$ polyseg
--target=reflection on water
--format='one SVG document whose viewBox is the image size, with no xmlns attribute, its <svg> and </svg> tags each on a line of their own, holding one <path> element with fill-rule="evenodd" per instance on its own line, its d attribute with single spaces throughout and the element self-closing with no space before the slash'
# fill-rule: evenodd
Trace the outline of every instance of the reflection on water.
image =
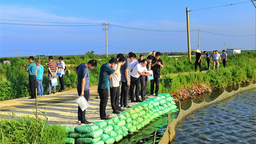
<svg viewBox="0 0 256 144">
<path fill-rule="evenodd" d="M 198 111 L 191 115 L 180 123 L 176 129 L 176 137 L 174 141 L 176 143 L 192 143 L 196 144 L 205 143 L 221 143 L 225 144 L 234 143 L 243 143 L 256 144 L 256 91 L 248 91 L 237 95 L 220 103 L 207 107 Z M 214 97 L 210 97 L 210 99 Z"/>
</svg>

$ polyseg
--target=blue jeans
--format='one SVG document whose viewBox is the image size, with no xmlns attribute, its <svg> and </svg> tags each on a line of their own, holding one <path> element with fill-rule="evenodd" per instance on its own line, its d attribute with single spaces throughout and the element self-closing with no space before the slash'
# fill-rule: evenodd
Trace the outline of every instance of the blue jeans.
<svg viewBox="0 0 256 144">
<path fill-rule="evenodd" d="M 38 86 L 38 93 L 39 97 L 41 95 L 43 95 L 43 87 L 42 83 L 43 79 L 36 79 Z"/>
</svg>

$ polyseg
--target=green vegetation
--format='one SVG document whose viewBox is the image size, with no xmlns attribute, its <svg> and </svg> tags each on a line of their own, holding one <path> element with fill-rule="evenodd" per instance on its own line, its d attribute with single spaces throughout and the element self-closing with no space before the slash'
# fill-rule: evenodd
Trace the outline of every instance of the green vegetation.
<svg viewBox="0 0 256 144">
<path fill-rule="evenodd" d="M 6 119 L 0 119 L 0 143 L 5 144 L 17 143 L 21 144 L 65 144 L 65 141 L 68 135 L 68 131 L 63 127 L 56 125 L 47 125 L 45 121 L 43 120 L 38 120 L 37 122 L 35 118 L 25 117 L 20 117 L 22 118 Z"/>
<path fill-rule="evenodd" d="M 162 78 L 160 85 L 160 92 L 172 92 L 187 84 L 200 83 L 205 83 L 215 87 L 223 87 L 227 85 L 240 83 L 244 80 L 251 79 L 255 79 L 255 51 L 245 52 L 240 54 L 228 56 L 227 68 L 224 69 L 221 61 L 220 65 L 220 69 L 215 71 L 209 71 L 205 74 L 206 73 L 192 73 L 188 75 L 180 75 L 177 77 L 166 77 Z M 0 58 L 3 59 L 7 59 L 11 61 L 11 65 L 0 65 L 0 101 L 5 100 L 29 96 L 28 77 L 28 73 L 24 69 L 23 64 L 29 64 L 28 57 L 16 57 L 14 58 Z M 73 69 L 82 63 L 86 63 L 91 59 L 96 59 L 98 62 L 98 66 L 94 69 L 90 71 L 90 85 L 94 85 L 98 83 L 99 74 L 101 65 L 108 62 L 111 57 L 107 58 L 103 56 L 95 55 L 93 51 L 81 56 L 64 56 L 64 60 L 70 73 L 69 75 L 65 75 L 64 78 L 66 90 L 72 88 L 76 88 L 77 82 L 77 76 Z M 194 65 L 195 57 L 192 57 L 191 63 L 187 58 L 187 56 L 184 56 L 177 58 L 164 55 L 161 58 L 165 66 L 161 71 L 161 75 L 168 75 L 172 73 L 194 72 Z M 45 68 L 43 81 L 44 93 L 46 95 L 48 88 L 48 79 L 47 70 L 48 57 L 40 57 L 41 63 Z M 204 54 L 202 57 L 202 69 L 205 70 L 207 65 L 205 59 Z M 54 61 L 57 62 L 58 57 L 54 57 Z M 57 92 L 60 88 L 60 84 L 57 88 Z M 147 92 L 149 91 L 149 85 L 148 83 Z M 40 58 L 36 57 L 35 61 Z M 212 69 L 212 62 L 211 67 Z"/>
</svg>

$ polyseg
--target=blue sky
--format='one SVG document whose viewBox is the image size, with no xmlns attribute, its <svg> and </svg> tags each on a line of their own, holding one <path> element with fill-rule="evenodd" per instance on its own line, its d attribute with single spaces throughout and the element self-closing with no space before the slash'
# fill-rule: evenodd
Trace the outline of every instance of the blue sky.
<svg viewBox="0 0 256 144">
<path fill-rule="evenodd" d="M 41 54 L 42 55 L 62 55 L 83 54 L 94 49 L 95 53 L 105 54 L 105 32 L 101 29 L 105 28 L 101 24 L 106 21 L 111 24 L 108 31 L 109 43 L 109 53 L 127 53 L 131 51 L 138 52 L 151 52 L 152 50 L 174 52 L 187 52 L 186 21 L 186 15 L 185 11 L 187 6 L 191 10 L 190 15 L 191 43 L 192 49 L 196 49 L 198 44 L 198 34 L 197 30 L 201 29 L 200 46 L 201 50 L 222 50 L 224 47 L 224 42 L 226 42 L 226 48 L 255 49 L 255 36 L 239 37 L 221 36 L 224 35 L 238 36 L 255 34 L 255 9 L 250 0 L 246 3 L 232 6 L 196 11 L 192 11 L 197 9 L 247 1 L 245 0 L 216 0 L 212 1 L 194 0 L 185 0 L 181 1 L 167 0 L 155 1 L 157 0 L 131 0 L 127 1 L 121 0 L 98 1 L 86 0 L 69 1 L 51 0 L 1 0 L 0 5 L 0 18 L 5 19 L 35 21 L 54 22 L 60 22 L 53 24 L 69 23 L 92 23 L 98 26 L 71 27 L 45 26 L 34 26 L 6 25 L 0 24 L 0 57 L 11 56 L 17 56 L 17 50 L 19 49 L 20 56 L 25 56 Z M 176 31 L 182 32 L 168 32 L 140 31 L 136 30 L 119 28 L 113 25 L 137 28 Z M 0 20 L 1 23 L 25 23 L 20 22 Z M 215 35 L 207 33 L 204 31 L 220 34 L 222 35 Z M 52 25 L 53 23 L 44 23 Z"/>
</svg>

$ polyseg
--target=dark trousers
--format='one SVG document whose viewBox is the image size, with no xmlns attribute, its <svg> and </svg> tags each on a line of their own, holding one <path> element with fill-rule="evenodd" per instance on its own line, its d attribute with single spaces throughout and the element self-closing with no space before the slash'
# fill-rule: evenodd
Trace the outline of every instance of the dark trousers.
<svg viewBox="0 0 256 144">
<path fill-rule="evenodd" d="M 151 95 L 153 95 L 154 93 L 154 85 L 156 84 L 155 94 L 157 95 L 158 95 L 159 85 L 159 83 L 160 75 L 154 75 L 154 80 L 151 80 Z"/>
<path fill-rule="evenodd" d="M 130 98 L 128 99 L 131 99 L 132 91 L 131 86 L 130 86 L 128 95 L 129 95 Z M 130 81 L 131 83 L 132 76 L 130 76 Z M 131 84 L 130 83 L 130 85 L 131 85 Z"/>
<path fill-rule="evenodd" d="M 101 118 L 105 118 L 107 116 L 106 113 L 106 108 L 108 100 L 108 90 L 106 89 L 98 89 L 99 94 L 100 98 L 100 116 Z"/>
<path fill-rule="evenodd" d="M 86 119 L 85 118 L 86 110 L 82 111 L 80 107 L 78 105 L 78 120 L 82 121 L 81 122 L 81 123 L 85 122 Z M 89 90 L 85 90 L 84 92 L 84 96 L 87 101 L 89 100 L 90 93 Z M 79 97 L 81 95 L 81 91 L 79 89 L 78 93 Z"/>
<path fill-rule="evenodd" d="M 147 83 L 146 84 L 147 80 L 146 82 L 147 76 L 140 76 L 141 92 L 141 96 L 142 100 L 145 98 L 146 91 Z"/>
<path fill-rule="evenodd" d="M 118 86 L 119 87 L 114 87 L 110 88 L 111 103 L 111 104 L 113 111 L 121 110 L 121 108 L 119 106 L 119 101 L 120 87 Z"/>
<path fill-rule="evenodd" d="M 131 87 L 127 86 L 127 82 L 122 82 L 121 91 L 121 98 L 120 105 L 125 107 L 128 106 L 127 104 L 127 100 L 129 91 L 129 88 Z"/>
<path fill-rule="evenodd" d="M 60 76 L 62 77 L 59 77 L 60 84 L 61 86 L 61 90 L 64 90 L 64 81 L 63 77 L 65 75 Z"/>
<path fill-rule="evenodd" d="M 139 78 L 131 77 L 131 87 L 130 85 L 131 93 L 131 100 L 134 101 L 135 101 L 134 99 L 136 95 L 136 101 L 140 100 L 139 98 L 140 88 L 140 76 Z M 134 94 L 134 89 L 136 86 L 135 92 Z"/>
<path fill-rule="evenodd" d="M 36 87 L 37 89 L 36 76 L 34 75 L 29 75 L 29 82 L 30 94 L 31 98 L 36 98 Z"/>
<path fill-rule="evenodd" d="M 211 69 L 210 68 L 210 59 L 208 58 L 206 59 L 208 67 L 207 70 Z"/>
<path fill-rule="evenodd" d="M 225 69 L 226 66 L 226 59 L 223 59 L 223 65 Z"/>
<path fill-rule="evenodd" d="M 199 66 L 201 72 L 201 62 L 196 61 L 195 64 L 195 71 L 197 71 L 197 66 Z"/>
</svg>

